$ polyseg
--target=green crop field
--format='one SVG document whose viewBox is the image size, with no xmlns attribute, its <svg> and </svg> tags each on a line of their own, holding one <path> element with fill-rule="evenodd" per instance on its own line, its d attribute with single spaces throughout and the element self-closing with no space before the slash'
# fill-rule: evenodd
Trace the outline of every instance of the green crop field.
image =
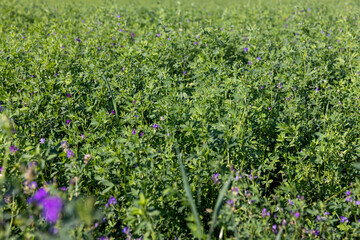
<svg viewBox="0 0 360 240">
<path fill-rule="evenodd" d="M 356 239 L 360 237 L 360 1 L 311 0 L 204 1 L 81 1 L 0 0 L 0 239 L 165 239 Z"/>
</svg>

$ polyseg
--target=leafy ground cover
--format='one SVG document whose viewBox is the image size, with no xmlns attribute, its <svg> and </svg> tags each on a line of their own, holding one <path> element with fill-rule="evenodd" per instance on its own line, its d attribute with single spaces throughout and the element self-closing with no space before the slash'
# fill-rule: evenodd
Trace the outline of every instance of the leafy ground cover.
<svg viewBox="0 0 360 240">
<path fill-rule="evenodd" d="M 355 1 L 322 1 L 214 2 L 210 4 L 182 2 L 120 4 L 113 2 L 87 4 L 67 1 L 53 5 L 44 2 L 0 1 L 0 158 L 1 162 L 0 239 L 297 239 L 350 239 L 360 237 L 360 194 L 357 165 L 360 152 L 359 122 L 360 118 L 359 3 Z"/>
</svg>

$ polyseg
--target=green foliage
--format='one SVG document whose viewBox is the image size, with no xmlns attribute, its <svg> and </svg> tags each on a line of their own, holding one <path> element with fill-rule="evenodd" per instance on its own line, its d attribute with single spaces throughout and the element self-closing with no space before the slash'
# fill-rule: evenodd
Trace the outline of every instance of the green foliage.
<svg viewBox="0 0 360 240">
<path fill-rule="evenodd" d="M 359 187 L 360 113 L 359 3 L 355 1 L 322 0 L 318 1 L 251 1 L 143 2 L 92 1 L 88 4 L 75 1 L 0 1 L 0 187 L 0 239 L 7 239 L 125 239 L 296 239 L 300 238 L 359 239 L 360 191 Z M 54 223 L 48 220 L 44 200 L 34 200 L 41 188 L 47 193 L 45 200 L 61 199 L 63 205 Z"/>
</svg>

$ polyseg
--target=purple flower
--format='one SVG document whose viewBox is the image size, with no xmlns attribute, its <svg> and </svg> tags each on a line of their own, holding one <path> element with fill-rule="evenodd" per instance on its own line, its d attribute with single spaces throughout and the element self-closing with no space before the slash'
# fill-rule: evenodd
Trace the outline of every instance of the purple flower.
<svg viewBox="0 0 360 240">
<path fill-rule="evenodd" d="M 67 191 L 67 187 L 63 186 L 64 187 L 59 187 L 59 190 L 63 191 Z"/>
<path fill-rule="evenodd" d="M 18 151 L 19 150 L 15 145 L 11 145 L 13 146 L 10 146 L 10 153 L 12 154 Z"/>
<path fill-rule="evenodd" d="M 109 238 L 105 236 L 101 236 L 101 237 L 97 239 L 99 240 L 109 240 Z"/>
<path fill-rule="evenodd" d="M 85 135 L 83 133 L 81 136 L 82 141 L 85 137 Z"/>
<path fill-rule="evenodd" d="M 30 203 L 34 202 L 38 205 L 40 205 L 44 199 L 48 196 L 48 194 L 44 188 L 40 188 L 34 195 L 34 196 L 29 198 L 28 201 Z"/>
<path fill-rule="evenodd" d="M 41 138 L 40 141 L 41 144 L 44 144 L 45 142 L 45 138 Z"/>
<path fill-rule="evenodd" d="M 182 74 L 187 75 L 187 72 L 185 71 L 182 72 L 184 73 Z"/>
<path fill-rule="evenodd" d="M 75 156 L 74 152 L 70 149 L 68 149 L 67 152 L 67 158 L 70 158 Z"/>
<path fill-rule="evenodd" d="M 29 166 L 30 168 L 35 167 L 38 165 L 36 161 L 33 161 L 29 163 Z"/>
<path fill-rule="evenodd" d="M 67 97 L 70 98 L 71 96 L 71 94 L 69 93 L 67 93 Z"/>
<path fill-rule="evenodd" d="M 257 176 L 253 176 L 252 172 L 251 174 L 250 172 L 249 179 L 252 180 L 257 178 Z"/>
<path fill-rule="evenodd" d="M 355 201 L 356 206 L 357 205 L 360 205 L 360 201 Z"/>
<path fill-rule="evenodd" d="M 129 228 L 125 226 L 123 230 L 122 229 L 122 233 L 123 233 L 129 238 L 127 239 L 131 239 L 131 237 L 130 228 Z"/>
<path fill-rule="evenodd" d="M 346 193 L 347 196 L 350 196 L 351 195 L 351 191 L 349 189 Z"/>
<path fill-rule="evenodd" d="M 270 212 L 266 210 L 268 209 L 264 208 L 263 209 L 261 215 L 264 219 L 266 216 L 270 216 Z"/>
<path fill-rule="evenodd" d="M 59 215 L 59 214 L 62 209 L 63 204 L 61 198 L 54 196 L 56 197 L 48 197 L 44 199 L 42 203 L 43 207 L 43 216 L 45 219 L 47 221 L 51 223 L 56 223 L 58 219 Z"/>
<path fill-rule="evenodd" d="M 140 137 L 143 137 L 144 133 L 145 132 L 141 132 Z"/>
<path fill-rule="evenodd" d="M 261 58 L 259 57 L 256 58 L 259 62 Z"/>
<path fill-rule="evenodd" d="M 71 120 L 67 119 L 66 122 L 66 124 L 70 124 L 71 122 Z"/>
<path fill-rule="evenodd" d="M 292 199 L 287 200 L 289 201 L 289 205 L 292 205 L 294 203 L 290 200 Z"/>
<path fill-rule="evenodd" d="M 32 181 L 29 185 L 28 183 L 28 187 L 31 189 L 36 189 L 38 185 L 37 184 L 35 181 Z"/>
<path fill-rule="evenodd" d="M 272 231 L 276 234 L 278 232 L 276 223 L 275 225 L 272 226 Z"/>
<path fill-rule="evenodd" d="M 157 37 L 160 37 L 161 35 L 162 34 L 157 34 Z"/>
<path fill-rule="evenodd" d="M 157 124 L 153 124 L 152 127 L 155 129 L 159 127 Z"/>
<path fill-rule="evenodd" d="M 271 110 L 271 107 L 268 107 L 268 110 Z"/>
<path fill-rule="evenodd" d="M 351 197 L 347 197 L 346 200 L 348 202 L 352 202 L 353 200 L 353 198 Z"/>
<path fill-rule="evenodd" d="M 230 200 L 227 200 L 226 204 L 230 207 L 234 206 L 234 200 L 232 199 L 228 199 Z"/>
<path fill-rule="evenodd" d="M 326 211 L 325 212 L 324 214 L 326 215 L 329 215 L 330 213 Z"/>
<path fill-rule="evenodd" d="M 197 45 L 198 44 L 195 40 L 194 44 Z"/>
<path fill-rule="evenodd" d="M 115 115 L 115 111 L 113 109 L 111 112 L 111 115 Z"/>
<path fill-rule="evenodd" d="M 219 176 L 218 172 L 217 174 L 216 172 L 212 177 L 213 182 L 215 183 L 213 184 L 218 184 L 220 182 L 218 178 Z"/>
<path fill-rule="evenodd" d="M 315 91 L 316 93 L 319 92 L 319 88 L 316 88 Z"/>
<path fill-rule="evenodd" d="M 325 217 L 320 217 L 322 216 L 318 215 L 315 221 L 317 222 L 322 221 L 326 220 L 325 219 Z"/>
<path fill-rule="evenodd" d="M 133 129 L 132 134 L 135 135 L 137 131 L 136 129 Z"/>
<path fill-rule="evenodd" d="M 116 200 L 112 195 L 109 199 L 107 205 L 106 203 L 106 207 L 109 207 L 109 205 L 113 205 L 117 204 L 117 201 Z"/>
<path fill-rule="evenodd" d="M 298 212 L 296 212 L 295 215 L 296 218 L 299 218 L 300 217 L 300 213 Z"/>
<path fill-rule="evenodd" d="M 347 224 L 348 220 L 346 217 L 343 216 L 340 216 L 341 222 L 342 223 L 346 222 Z"/>
<path fill-rule="evenodd" d="M 245 52 L 248 52 L 248 48 L 246 46 L 244 49 Z"/>
<path fill-rule="evenodd" d="M 75 39 L 75 40 L 80 43 L 81 43 L 81 40 L 78 38 Z"/>
<path fill-rule="evenodd" d="M 69 143 L 68 145 L 67 141 L 63 140 L 65 141 L 62 141 L 61 146 L 62 148 L 67 149 L 69 147 Z"/>
<path fill-rule="evenodd" d="M 331 46 L 329 46 L 328 49 L 331 49 Z"/>
<path fill-rule="evenodd" d="M 137 118 L 140 116 L 136 115 L 133 117 Z"/>
<path fill-rule="evenodd" d="M 231 192 L 232 190 L 233 194 L 238 194 L 239 192 L 239 191 L 238 187 L 231 187 Z"/>
<path fill-rule="evenodd" d="M 253 63 L 249 62 L 248 64 L 251 65 Z"/>
</svg>

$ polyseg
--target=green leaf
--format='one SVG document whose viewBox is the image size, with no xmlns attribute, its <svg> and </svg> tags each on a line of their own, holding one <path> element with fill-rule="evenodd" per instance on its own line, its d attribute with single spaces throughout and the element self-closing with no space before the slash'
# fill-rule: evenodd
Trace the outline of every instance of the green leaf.
<svg viewBox="0 0 360 240">
<path fill-rule="evenodd" d="M 231 175 L 227 182 L 224 185 L 220 191 L 219 196 L 218 194 L 217 202 L 216 202 L 212 218 L 212 224 L 209 231 L 208 235 L 207 240 L 211 240 L 211 236 L 214 230 L 216 225 L 216 221 L 218 216 L 220 212 L 221 207 L 223 204 L 223 199 L 229 188 L 231 184 L 232 180 L 232 175 Z"/>
<path fill-rule="evenodd" d="M 353 165 L 355 168 L 360 170 L 360 162 L 355 162 L 357 163 L 353 163 Z"/>
<path fill-rule="evenodd" d="M 101 195 L 103 195 L 108 192 L 114 187 L 112 186 L 107 187 L 105 190 L 104 189 L 101 193 Z"/>
</svg>

